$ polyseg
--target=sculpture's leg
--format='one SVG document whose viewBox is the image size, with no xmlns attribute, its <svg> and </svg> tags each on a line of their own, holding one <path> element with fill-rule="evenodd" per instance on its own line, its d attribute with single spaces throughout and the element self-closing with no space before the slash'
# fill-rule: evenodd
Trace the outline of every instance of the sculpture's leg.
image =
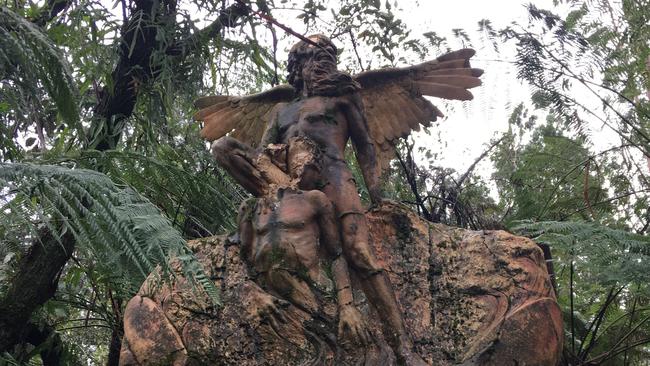
<svg viewBox="0 0 650 366">
<path fill-rule="evenodd" d="M 341 220 L 344 252 L 350 263 L 359 275 L 364 291 L 370 302 L 376 309 L 382 323 L 384 336 L 393 349 L 400 364 L 411 365 L 427 365 L 412 350 L 413 346 L 405 327 L 402 315 L 390 282 L 382 267 L 377 264 L 368 242 L 368 231 L 366 218 L 362 213 L 344 213 Z"/>
<path fill-rule="evenodd" d="M 269 184 L 263 178 L 259 169 L 255 163 L 258 153 L 251 147 L 229 136 L 224 136 L 213 143 L 211 149 L 212 153 L 219 165 L 225 169 L 234 179 L 248 191 L 255 196 L 261 196 L 263 193 L 263 188 Z"/>
<path fill-rule="evenodd" d="M 390 282 L 382 267 L 378 265 L 370 247 L 368 226 L 352 175 L 347 166 L 335 162 L 325 169 L 329 179 L 328 183 L 323 190 L 333 202 L 339 215 L 343 245 L 343 251 L 348 262 L 356 271 L 359 275 L 366 295 L 371 303 L 376 309 L 382 323 L 384 336 L 394 350 L 399 363 L 407 365 L 427 365 L 419 356 L 412 351 L 413 346 L 404 324 L 403 318 Z"/>
</svg>

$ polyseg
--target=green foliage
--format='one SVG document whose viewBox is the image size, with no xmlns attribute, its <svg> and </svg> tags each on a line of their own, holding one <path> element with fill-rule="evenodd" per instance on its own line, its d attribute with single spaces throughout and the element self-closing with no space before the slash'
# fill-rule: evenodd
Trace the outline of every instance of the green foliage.
<svg viewBox="0 0 650 366">
<path fill-rule="evenodd" d="M 436 156 L 425 147 L 420 147 L 417 152 L 424 156 L 423 163 L 416 163 L 416 150 L 413 142 L 405 141 L 397 146 L 397 158 L 384 181 L 384 188 L 387 197 L 412 206 L 420 216 L 427 220 L 472 229 L 490 229 L 501 228 L 498 207 L 495 202 L 489 194 L 489 189 L 485 181 L 475 173 L 476 167 L 488 154 L 496 146 L 502 141 L 496 140 L 462 173 L 450 168 L 444 168 L 437 165 Z"/>
<path fill-rule="evenodd" d="M 586 276 L 580 279 L 589 284 L 598 284 L 604 287 L 621 284 L 650 282 L 650 273 L 647 268 L 650 260 L 650 238 L 622 230 L 612 229 L 595 223 L 575 221 L 542 221 L 540 222 L 516 222 L 512 230 L 534 238 L 540 242 L 547 243 L 556 250 L 558 255 L 555 259 L 557 263 L 567 264 L 567 255 L 575 266 L 575 270 Z M 590 269 L 607 268 L 607 271 L 590 271 Z"/>
<path fill-rule="evenodd" d="M 504 140 L 492 157 L 496 170 L 494 175 L 502 200 L 510 209 L 505 221 L 533 218 L 537 220 L 563 220 L 572 219 L 597 220 L 605 213 L 611 213 L 613 207 L 609 204 L 607 191 L 602 187 L 604 178 L 602 171 L 607 168 L 597 164 L 585 145 L 584 139 L 567 137 L 558 127 L 557 123 L 552 117 L 547 120 L 547 124 L 538 127 L 532 131 L 529 142 L 525 144 L 517 143 L 526 129 L 522 124 L 523 110 L 518 108 L 511 118 L 511 126 Z"/>
<path fill-rule="evenodd" d="M 156 158 L 149 157 L 141 153 L 125 151 L 110 151 L 101 152 L 89 150 L 66 156 L 43 160 L 48 163 L 63 164 L 72 167 L 89 169 L 95 167 L 101 167 L 102 171 L 114 181 L 127 184 L 162 210 L 182 234 L 187 238 L 196 238 L 235 230 L 234 218 L 238 205 L 246 196 L 245 192 L 239 187 L 222 171 L 214 166 L 211 155 L 198 152 L 191 152 L 182 147 L 175 149 L 160 144 L 156 149 Z"/>
<path fill-rule="evenodd" d="M 201 284 L 215 302 L 219 302 L 217 290 L 201 269 L 180 235 L 154 205 L 130 187 L 116 185 L 104 174 L 94 171 L 82 169 L 70 169 L 58 166 L 23 164 L 1 164 L 0 169 L 0 181 L 8 188 L 2 220 L 3 232 L 10 231 L 17 227 L 34 233 L 37 225 L 45 225 L 52 233 L 72 232 L 76 241 L 78 251 L 86 252 L 93 263 L 112 283 L 118 284 L 126 296 L 134 294 L 148 274 L 158 265 L 169 270 L 168 262 L 172 256 L 180 259 L 185 275 Z"/>
<path fill-rule="evenodd" d="M 35 25 L 2 5 L 0 9 L 0 74 L 3 82 L 0 86 L 0 96 L 3 101 L 3 110 L 11 109 L 13 117 L 21 120 L 25 114 L 28 118 L 40 118 L 35 111 L 48 106 L 36 98 L 40 94 L 38 90 L 41 85 L 47 93 L 53 104 L 54 109 L 69 126 L 78 127 L 79 115 L 77 86 L 74 81 L 67 61 L 58 49 L 54 47 L 46 35 Z M 57 126 L 55 121 L 46 121 L 53 126 Z"/>
<path fill-rule="evenodd" d="M 650 318 L 650 309 L 647 305 L 650 297 L 648 262 L 650 258 L 650 241 L 649 237 L 607 227 L 593 223 L 574 221 L 559 222 L 555 221 L 533 222 L 516 222 L 513 231 L 533 238 L 538 242 L 548 244 L 553 250 L 553 260 L 558 288 L 559 301 L 565 315 L 567 350 L 569 364 L 602 364 L 617 365 L 647 360 L 648 354 L 647 349 L 636 347 L 648 342 L 650 334 L 647 323 Z"/>
<path fill-rule="evenodd" d="M 215 20 L 231 2 L 194 2 L 154 1 L 146 14 L 133 2 L 119 3 L 111 10 L 99 2 L 66 2 L 64 11 L 47 19 L 49 1 L 40 9 L 30 2 L 6 3 L 0 10 L 0 157 L 19 164 L 1 166 L 0 265 L 0 290 L 41 227 L 74 233 L 78 243 L 71 262 L 63 270 L 56 295 L 33 316 L 56 329 L 73 355 L 85 363 L 104 363 L 112 332 L 119 334 L 123 304 L 154 266 L 164 267 L 173 254 L 184 260 L 186 272 L 216 295 L 184 244 L 184 240 L 233 230 L 237 204 L 247 195 L 218 168 L 198 135 L 199 125 L 191 121 L 192 101 L 199 95 L 255 93 L 281 81 L 283 47 L 295 40 L 256 17 L 245 17 L 233 28 L 214 31 L 203 22 Z M 509 227 L 551 245 L 567 332 L 568 364 L 598 363 L 630 365 L 649 359 L 644 341 L 650 338 L 647 256 L 647 234 L 650 224 L 649 179 L 644 165 L 649 151 L 650 106 L 644 94 L 650 87 L 647 67 L 650 7 L 647 0 L 557 2 L 571 9 L 565 13 L 528 6 L 529 24 L 512 24 L 500 30 L 490 18 L 478 22 L 478 33 L 457 27 L 444 34 L 428 30 L 415 33 L 400 15 L 414 6 L 406 2 L 368 0 L 331 3 L 321 0 L 296 2 L 265 0 L 251 5 L 300 31 L 328 34 L 341 47 L 341 67 L 350 71 L 418 62 L 457 47 L 475 45 L 482 60 L 512 61 L 505 51 L 516 47 L 514 62 L 520 78 L 534 87 L 529 100 L 509 100 L 514 106 L 508 132 L 496 138 L 465 172 L 439 166 L 437 152 L 409 141 L 398 143 L 398 156 L 384 182 L 385 196 L 410 204 L 426 219 L 476 229 Z M 134 90 L 135 98 L 132 114 L 101 118 L 105 94 Z M 118 80 L 117 66 L 124 55 L 137 59 L 146 48 L 135 45 L 149 34 L 155 34 L 147 48 L 152 54 Z M 594 143 L 602 125 L 614 133 L 621 142 L 597 151 Z M 494 170 L 491 183 L 478 175 L 477 165 L 491 160 Z M 88 147 L 108 137 L 116 139 L 110 150 L 96 151 Z M 41 362 L 35 352 L 25 357 L 32 363 Z M 357 165 L 353 164 L 356 180 L 363 181 Z M 138 36 L 125 41 L 129 29 Z M 359 187 L 363 200 L 368 198 L 364 187 Z"/>
<path fill-rule="evenodd" d="M 616 133 L 619 137 L 646 156 L 650 156 L 649 101 L 640 97 L 650 88 L 650 81 L 646 61 L 650 55 L 650 46 L 646 43 L 650 33 L 649 3 L 645 0 L 625 0 L 619 12 L 614 9 L 614 5 L 604 0 L 601 7 L 594 8 L 587 2 L 575 2 L 573 11 L 564 19 L 551 11 L 539 9 L 532 4 L 527 7 L 534 24 L 525 31 L 518 31 L 513 26 L 502 31 L 505 37 L 516 40 L 518 49 L 516 62 L 519 77 L 527 81 L 535 88 L 534 99 L 540 107 L 549 107 L 565 123 L 583 136 L 588 136 L 591 130 L 587 120 L 595 119 Z M 589 98 L 596 98 L 602 106 L 602 111 L 593 109 Z M 611 21 L 601 22 L 600 17 L 608 17 Z"/>
</svg>

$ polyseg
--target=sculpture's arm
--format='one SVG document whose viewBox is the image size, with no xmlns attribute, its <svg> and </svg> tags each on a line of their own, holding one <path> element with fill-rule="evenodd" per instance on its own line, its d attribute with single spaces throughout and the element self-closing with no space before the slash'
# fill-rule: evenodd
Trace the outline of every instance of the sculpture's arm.
<svg viewBox="0 0 650 366">
<path fill-rule="evenodd" d="M 345 111 L 348 122 L 350 136 L 356 152 L 357 159 L 359 163 L 364 180 L 368 189 L 371 201 L 376 204 L 380 202 L 381 198 L 379 179 L 379 171 L 375 147 L 371 140 L 368 130 L 367 122 L 363 113 L 363 106 L 361 97 L 357 94 L 353 94 L 350 98 L 350 102 L 346 106 Z"/>
<path fill-rule="evenodd" d="M 353 300 L 348 267 L 347 263 L 341 254 L 342 252 L 341 239 L 334 209 L 332 204 L 325 194 L 319 191 L 309 191 L 310 194 L 317 208 L 317 214 L 320 233 L 320 242 L 325 248 L 328 255 L 333 259 L 332 268 L 337 294 L 337 300 L 340 308 L 347 305 L 351 305 Z"/>
<path fill-rule="evenodd" d="M 308 198 L 315 209 L 320 235 L 320 242 L 324 247 L 330 258 L 338 258 L 342 252 L 341 240 L 338 223 L 336 220 L 335 212 L 332 203 L 323 192 L 317 190 L 313 190 L 305 193 Z"/>
<path fill-rule="evenodd" d="M 335 279 L 339 312 L 339 319 L 338 332 L 339 338 L 347 338 L 365 345 L 370 343 L 371 337 L 366 325 L 361 314 L 353 303 L 353 296 L 350 281 L 348 266 L 343 256 L 339 256 L 332 264 L 332 271 Z"/>
<path fill-rule="evenodd" d="M 347 262 L 343 256 L 339 256 L 332 264 L 332 271 L 334 278 L 337 294 L 337 302 L 340 309 L 353 304 L 353 296 L 352 292 L 349 272 Z"/>
<path fill-rule="evenodd" d="M 341 238 L 335 212 L 332 203 L 322 191 L 310 191 L 309 194 L 317 208 L 318 226 L 320 230 L 320 239 L 321 245 L 324 245 L 328 255 L 335 260 L 332 264 L 332 270 L 336 287 L 337 301 L 340 308 L 352 304 L 352 288 L 350 285 L 350 276 L 347 263 L 341 254 Z"/>
<path fill-rule="evenodd" d="M 253 280 L 247 280 L 242 284 L 242 289 L 247 295 L 249 302 L 246 308 L 251 317 L 259 317 L 269 322 L 271 326 L 276 332 L 280 331 L 280 323 L 286 323 L 287 320 L 282 309 L 287 308 L 289 303 L 268 293 L 263 289 Z M 255 209 L 256 198 L 251 198 L 241 203 L 238 214 L 238 230 L 241 246 L 241 255 L 250 273 L 252 265 L 253 255 L 252 251 L 255 233 L 252 221 Z"/>
<path fill-rule="evenodd" d="M 339 307 L 352 304 L 352 295 L 348 270 L 347 263 L 341 254 L 342 252 L 342 247 L 338 224 L 335 218 L 335 212 L 332 204 L 325 194 L 319 191 L 311 191 L 307 193 L 311 199 L 317 210 L 317 215 L 320 234 L 320 242 L 324 247 L 327 254 L 335 260 L 332 265 L 332 269 L 337 292 L 337 298 Z"/>
</svg>

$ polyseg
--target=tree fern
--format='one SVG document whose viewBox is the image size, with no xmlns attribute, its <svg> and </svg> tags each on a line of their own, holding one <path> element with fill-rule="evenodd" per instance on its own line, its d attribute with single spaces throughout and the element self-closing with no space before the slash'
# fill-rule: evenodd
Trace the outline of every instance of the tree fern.
<svg viewBox="0 0 650 366">
<path fill-rule="evenodd" d="M 553 261 L 558 284 L 559 301 L 563 309 L 565 323 L 567 359 L 568 364 L 624 364 L 623 358 L 634 358 L 644 353 L 642 346 L 650 340 L 648 328 L 650 309 L 646 302 L 650 294 L 647 284 L 650 279 L 650 273 L 647 269 L 650 258 L 650 237 L 589 222 L 524 222 L 520 221 L 512 228 L 517 232 L 533 238 L 537 241 L 549 244 L 553 250 Z"/>
<path fill-rule="evenodd" d="M 11 79 L 15 87 L 26 88 L 29 93 L 37 89 L 38 82 L 42 84 L 52 99 L 61 117 L 70 124 L 76 125 L 79 118 L 77 90 L 66 60 L 37 26 L 4 7 L 0 6 L 0 76 L 3 80 Z"/>
<path fill-rule="evenodd" d="M 184 237 L 194 238 L 235 230 L 234 220 L 239 203 L 248 195 L 223 172 L 215 167 L 212 156 L 202 156 L 200 152 L 183 151 L 166 146 L 158 146 L 155 157 L 149 157 L 137 152 L 111 150 L 103 152 L 90 150 L 46 160 L 54 164 L 64 164 L 69 167 L 82 168 L 95 168 L 100 165 L 104 173 L 114 181 L 125 183 L 139 192 L 164 211 L 178 229 L 182 231 Z M 190 226 L 199 226 L 201 233 L 194 232 Z"/>
<path fill-rule="evenodd" d="M 546 221 L 544 222 L 518 222 L 513 229 L 517 232 L 533 237 L 538 241 L 549 243 L 558 254 L 564 256 L 571 252 L 577 265 L 589 266 L 591 270 L 583 272 L 590 277 L 581 279 L 593 283 L 600 283 L 607 286 L 617 283 L 626 283 L 634 281 L 646 282 L 650 281 L 650 273 L 647 268 L 650 263 L 650 237 L 632 233 L 622 230 L 614 229 L 594 223 L 569 221 L 565 222 Z"/>
<path fill-rule="evenodd" d="M 199 283 L 215 303 L 219 303 L 218 292 L 213 283 L 208 279 L 182 237 L 173 227 L 169 220 L 148 200 L 128 186 L 115 184 L 110 178 L 99 172 L 82 169 L 71 169 L 59 166 L 26 164 L 1 164 L 0 169 L 0 183 L 8 188 L 4 193 L 5 209 L 0 215 L 0 226 L 5 233 L 22 228 L 26 222 L 32 226 L 45 225 L 55 232 L 59 232 L 58 227 L 73 233 L 78 244 L 76 249 L 87 253 L 97 267 L 114 282 L 122 284 L 127 295 L 135 292 L 146 276 L 158 266 L 162 267 L 165 273 L 171 273 L 168 263 L 172 255 L 181 261 L 184 276 Z M 15 222 L 18 215 L 29 218 L 20 223 Z"/>
</svg>

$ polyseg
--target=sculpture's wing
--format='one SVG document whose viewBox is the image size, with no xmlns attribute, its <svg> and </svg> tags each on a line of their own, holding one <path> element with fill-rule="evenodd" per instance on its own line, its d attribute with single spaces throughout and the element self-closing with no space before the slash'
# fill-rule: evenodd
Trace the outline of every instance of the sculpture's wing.
<svg viewBox="0 0 650 366">
<path fill-rule="evenodd" d="M 355 79 L 362 87 L 360 93 L 362 97 L 370 136 L 375 145 L 380 169 L 386 168 L 393 155 L 393 143 L 396 138 L 408 136 L 413 130 L 418 131 L 421 125 L 429 126 L 431 122 L 444 115 L 423 96 L 432 96 L 446 99 L 469 100 L 474 98 L 468 89 L 481 85 L 479 77 L 483 72 L 481 69 L 471 68 L 469 60 L 476 52 L 471 49 L 462 49 L 441 56 L 434 60 L 403 68 L 388 68 L 368 71 L 355 75 Z"/>
<path fill-rule="evenodd" d="M 213 141 L 229 133 L 233 137 L 248 145 L 255 146 L 259 143 L 268 121 L 270 112 L 278 103 L 290 101 L 295 97 L 295 89 L 287 84 L 275 87 L 264 92 L 240 97 L 219 95 L 203 97 L 194 102 L 199 111 L 194 116 L 195 120 L 205 122 L 200 135 L 208 141 Z"/>
</svg>

